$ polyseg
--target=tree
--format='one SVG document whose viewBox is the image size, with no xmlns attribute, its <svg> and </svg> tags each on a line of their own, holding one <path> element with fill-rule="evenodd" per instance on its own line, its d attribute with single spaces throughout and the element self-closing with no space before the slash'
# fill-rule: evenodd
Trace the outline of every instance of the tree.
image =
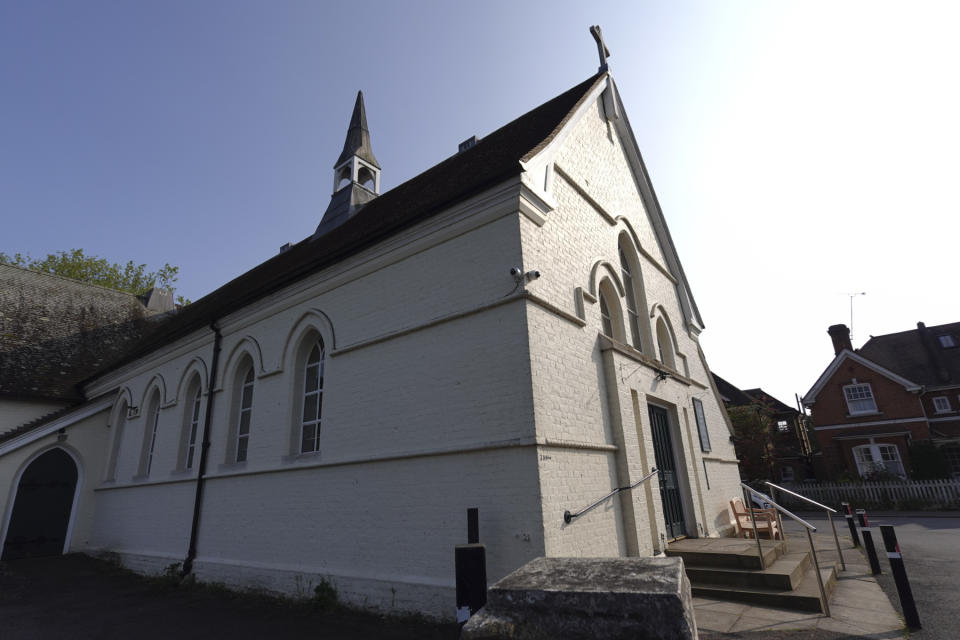
<svg viewBox="0 0 960 640">
<path fill-rule="evenodd" d="M 82 249 L 73 249 L 49 254 L 42 258 L 33 258 L 28 255 L 17 253 L 12 256 L 0 251 L 0 264 L 6 264 L 61 276 L 137 295 L 141 295 L 154 287 L 173 289 L 173 285 L 178 279 L 178 267 L 167 264 L 155 271 L 147 271 L 146 264 L 136 264 L 131 260 L 125 264 L 113 263 L 104 258 L 86 255 Z M 190 303 L 181 296 L 177 296 L 177 303 L 182 305 Z"/>
<path fill-rule="evenodd" d="M 727 408 L 735 433 L 736 449 L 743 475 L 750 481 L 765 480 L 773 477 L 773 446 L 770 415 L 759 402 L 754 404 Z"/>
</svg>

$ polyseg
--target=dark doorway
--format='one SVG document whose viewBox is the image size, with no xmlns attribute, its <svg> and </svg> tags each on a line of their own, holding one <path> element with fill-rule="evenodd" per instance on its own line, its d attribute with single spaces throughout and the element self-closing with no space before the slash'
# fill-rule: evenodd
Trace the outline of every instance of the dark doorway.
<svg viewBox="0 0 960 640">
<path fill-rule="evenodd" d="M 41 556 L 60 555 L 63 551 L 78 478 L 77 467 L 70 455 L 60 448 L 55 448 L 41 455 L 28 466 L 20 479 L 2 555 L 2 560 Z"/>
<path fill-rule="evenodd" d="M 676 465 L 667 411 L 659 407 L 650 405 L 649 410 L 649 415 L 652 431 L 656 465 L 658 472 L 661 499 L 667 535 L 670 540 L 686 535 L 686 531 L 683 514 L 681 493 L 677 477 Z"/>
</svg>

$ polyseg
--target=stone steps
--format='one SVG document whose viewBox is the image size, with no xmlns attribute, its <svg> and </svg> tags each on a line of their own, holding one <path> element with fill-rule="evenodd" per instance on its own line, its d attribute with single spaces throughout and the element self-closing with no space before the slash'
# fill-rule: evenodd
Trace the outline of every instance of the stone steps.
<svg viewBox="0 0 960 640">
<path fill-rule="evenodd" d="M 759 605 L 805 611 L 821 611 L 820 593 L 810 553 L 794 544 L 795 551 L 788 552 L 786 544 L 781 541 L 760 540 L 766 568 L 761 569 L 756 541 L 733 538 L 704 538 L 673 542 L 667 547 L 666 555 L 682 558 L 694 595 L 704 597 L 742 602 Z M 833 565 L 819 568 L 828 600 L 836 582 L 836 569 Z"/>
</svg>

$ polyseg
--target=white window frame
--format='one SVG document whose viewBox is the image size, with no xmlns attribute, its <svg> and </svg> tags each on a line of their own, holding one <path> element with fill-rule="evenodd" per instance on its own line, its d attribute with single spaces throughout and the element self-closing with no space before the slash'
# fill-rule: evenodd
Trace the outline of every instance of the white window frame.
<svg viewBox="0 0 960 640">
<path fill-rule="evenodd" d="M 146 459 L 144 476 L 149 476 L 151 470 L 157 434 L 160 411 L 160 401 L 157 399 L 153 412 L 148 418 L 152 421 L 151 433 L 151 437 Z"/>
<path fill-rule="evenodd" d="M 304 387 L 301 408 L 300 454 L 319 452 L 319 437 L 321 429 L 325 355 L 323 341 L 318 338 L 309 351 L 304 369 Z M 310 370 L 315 367 L 317 371 L 314 385 L 310 386 Z M 308 416 L 308 408 L 312 398 L 317 398 L 313 413 Z M 317 361 L 310 359 L 316 349 L 319 354 Z M 307 438 L 308 432 L 312 432 L 311 437 Z"/>
<path fill-rule="evenodd" d="M 610 338 L 614 338 L 613 320 L 610 313 L 609 304 L 603 291 L 600 291 L 598 295 L 601 320 L 601 330 L 603 334 Z"/>
<path fill-rule="evenodd" d="M 854 447 L 852 451 L 859 475 L 864 476 L 879 470 L 889 471 L 902 477 L 906 477 L 898 445 L 886 443 L 871 443 Z"/>
<path fill-rule="evenodd" d="M 951 413 L 952 409 L 950 405 L 950 402 L 947 396 L 938 396 L 932 398 L 934 409 L 937 414 Z"/>
<path fill-rule="evenodd" d="M 848 408 L 848 412 L 850 416 L 861 415 L 866 415 L 879 413 L 875 397 L 872 392 L 872 386 L 868 383 L 859 383 L 855 382 L 851 384 L 843 386 L 843 394 Z M 872 404 L 872 408 L 855 408 L 854 402 L 864 403 L 868 401 Z M 852 393 L 860 397 L 851 398 Z M 866 394 L 862 393 L 865 389 Z"/>
<path fill-rule="evenodd" d="M 627 318 L 627 324 L 629 328 L 633 347 L 642 352 L 641 331 L 639 321 L 639 315 L 634 284 L 634 277 L 631 271 L 627 257 L 621 245 L 618 249 L 621 271 L 621 275 L 625 291 Z"/>
<path fill-rule="evenodd" d="M 788 420 L 777 420 L 777 429 L 779 433 L 789 433 L 790 429 Z"/>
<path fill-rule="evenodd" d="M 253 391 L 255 380 L 254 369 L 251 363 L 245 375 L 241 385 L 238 401 L 237 430 L 237 439 L 234 460 L 238 462 L 246 462 L 249 451 L 249 438 L 252 421 L 252 413 Z M 244 430 L 244 418 L 246 418 L 246 427 Z M 249 395 L 245 392 L 249 389 Z"/>
</svg>

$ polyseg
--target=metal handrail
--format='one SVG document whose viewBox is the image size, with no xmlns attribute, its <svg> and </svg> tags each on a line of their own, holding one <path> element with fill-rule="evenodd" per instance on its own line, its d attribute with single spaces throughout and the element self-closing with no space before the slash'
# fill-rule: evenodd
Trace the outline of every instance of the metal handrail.
<svg viewBox="0 0 960 640">
<path fill-rule="evenodd" d="M 631 490 L 635 488 L 647 480 L 659 471 L 654 467 L 651 472 L 633 484 L 628 486 L 616 488 L 606 495 L 590 505 L 575 513 L 571 513 L 568 509 L 564 512 L 563 516 L 565 524 L 570 524 L 574 519 L 583 515 L 594 508 L 598 506 L 614 495 L 622 491 Z"/>
<path fill-rule="evenodd" d="M 771 495 L 772 497 L 775 489 L 800 499 L 808 503 L 823 509 L 827 512 L 827 516 L 832 530 L 838 555 L 841 563 L 842 570 L 846 571 L 845 561 L 843 557 L 834 521 L 831 514 L 837 513 L 836 510 L 771 482 L 768 481 L 764 483 L 771 488 Z"/>
<path fill-rule="evenodd" d="M 752 503 L 746 493 L 748 491 L 784 514 L 790 517 L 805 527 L 812 557 L 814 570 L 819 587 L 822 611 L 827 618 L 831 616 L 820 570 L 815 547 L 813 542 L 812 533 L 817 530 L 815 526 L 805 521 L 775 502 L 772 498 L 762 494 L 745 484 L 741 483 L 747 503 Z M 761 545 L 757 530 L 755 509 L 749 508 L 753 526 L 754 536 L 757 542 L 758 551 L 761 569 L 765 569 L 765 562 Z"/>
</svg>

